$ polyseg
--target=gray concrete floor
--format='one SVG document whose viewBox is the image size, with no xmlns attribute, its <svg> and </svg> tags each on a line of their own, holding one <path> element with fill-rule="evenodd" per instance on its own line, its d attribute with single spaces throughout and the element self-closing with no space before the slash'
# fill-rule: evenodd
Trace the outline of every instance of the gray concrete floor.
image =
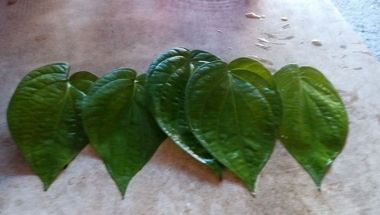
<svg viewBox="0 0 380 215">
<path fill-rule="evenodd" d="M 341 13 L 349 23 L 353 26 L 354 30 L 358 33 L 365 43 L 374 54 L 380 62 L 380 0 L 332 0 L 335 4 Z"/>
<path fill-rule="evenodd" d="M 368 52 L 328 0 L 143 0 L 19 0 L 12 5 L 6 6 L 0 1 L 0 215 L 37 214 L 145 214 L 149 215 L 206 214 L 214 215 L 231 214 L 269 214 L 346 215 L 357 214 L 380 215 L 380 142 L 380 98 L 376 92 L 380 92 L 380 65 Z M 174 46 L 183 46 L 192 49 L 203 49 L 216 54 L 227 61 L 242 56 L 258 56 L 266 60 L 267 66 L 276 69 L 290 63 L 314 66 L 322 71 L 340 92 L 350 117 L 350 130 L 346 145 L 326 176 L 320 193 L 308 175 L 287 152 L 279 142 L 259 178 L 257 188 L 257 197 L 253 198 L 231 174 L 226 174 L 226 178 L 220 182 L 208 169 L 184 153 L 169 140 L 164 142 L 151 160 L 132 180 L 124 200 L 122 200 L 104 165 L 91 148 L 84 150 L 62 173 L 47 192 L 43 192 L 40 182 L 23 160 L 8 131 L 6 120 L 6 110 L 11 94 L 25 73 L 31 69 L 51 62 L 64 60 L 71 63 L 72 71 L 88 70 L 100 75 L 113 68 L 127 66 L 143 72 L 157 53 Z M 261 49 L 254 44 L 262 37 L 272 41 L 286 43 L 282 45 L 272 44 L 270 49 Z M 244 16 L 248 9 L 268 17 L 262 20 L 248 19 Z M 283 15 L 288 17 L 289 28 L 282 28 L 286 23 L 280 19 Z M 323 45 L 315 46 L 311 43 L 312 39 L 319 39 Z M 287 40 L 277 40 L 285 37 L 292 38 Z M 270 39 L 268 34 L 276 36 Z"/>
</svg>

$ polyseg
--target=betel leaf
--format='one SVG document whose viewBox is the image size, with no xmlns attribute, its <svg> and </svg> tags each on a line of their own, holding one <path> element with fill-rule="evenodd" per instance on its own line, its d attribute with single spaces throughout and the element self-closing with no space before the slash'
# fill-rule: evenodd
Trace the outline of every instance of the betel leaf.
<svg viewBox="0 0 380 215">
<path fill-rule="evenodd" d="M 193 69 L 211 61 L 219 60 L 216 56 L 206 52 L 198 50 L 191 51 L 184 48 L 175 48 L 163 54 L 152 63 L 148 71 L 147 88 L 151 98 L 153 107 L 152 110 L 160 126 L 167 135 L 179 146 L 185 151 L 200 162 L 209 166 L 216 173 L 220 175 L 222 171 L 222 167 L 218 161 L 202 146 L 192 133 L 187 120 L 184 109 L 185 89 L 189 78 L 192 73 Z"/>
<path fill-rule="evenodd" d="M 300 67 L 296 65 L 288 65 L 279 70 L 274 76 L 275 81 L 282 99 L 283 113 L 282 123 L 279 129 L 280 138 L 283 144 L 290 153 L 303 167 L 310 175 L 319 188 L 323 178 L 327 170 L 337 156 L 341 151 L 344 145 L 348 130 L 348 117 L 341 99 L 331 83 L 317 70 L 311 67 L 304 66 Z"/>
<path fill-rule="evenodd" d="M 274 84 L 273 78 L 271 73 L 263 64 L 256 60 L 250 58 L 244 57 L 240 57 L 242 58 L 238 58 L 230 62 L 229 65 L 230 70 L 247 70 L 253 72 L 257 74 L 273 86 Z"/>
<path fill-rule="evenodd" d="M 146 164 L 162 141 L 164 140 L 165 136 L 159 128 L 149 110 L 148 101 L 145 90 L 145 75 L 137 76 L 136 71 L 126 68 L 120 68 L 112 71 L 97 80 L 89 92 L 88 96 L 83 103 L 84 108 L 83 121 L 86 132 L 90 139 L 90 143 L 102 159 L 109 173 L 115 182 L 120 192 L 124 196 L 128 184 L 134 175 Z"/>
<path fill-rule="evenodd" d="M 228 65 L 221 61 L 215 61 L 204 65 L 194 72 L 189 81 L 186 90 L 186 102 L 185 107 L 188 119 L 195 135 L 204 147 L 223 164 L 242 180 L 250 191 L 254 191 L 256 178 L 269 158 L 274 146 L 276 125 L 275 118 L 270 101 L 272 97 L 276 97 L 275 89 L 271 88 L 270 84 L 258 75 L 248 70 L 229 70 Z"/>
<path fill-rule="evenodd" d="M 56 63 L 41 67 L 32 71 L 23 78 L 13 95 L 9 104 L 7 114 L 9 128 L 14 139 L 18 147 L 33 170 L 41 179 L 46 191 L 58 175 L 82 149 L 87 143 L 87 138 L 84 132 L 81 122 L 81 112 L 79 104 L 86 95 L 74 87 L 68 80 L 69 70 L 69 65 L 65 63 Z"/>
<path fill-rule="evenodd" d="M 250 58 L 242 57 L 243 58 L 238 58 L 229 63 L 228 67 L 231 71 L 238 70 L 247 70 L 251 72 L 255 73 L 265 80 L 270 84 L 271 88 L 276 89 L 276 87 L 271 73 L 263 64 L 256 60 Z M 274 113 L 276 118 L 275 120 L 277 127 L 280 125 L 281 118 L 282 112 L 281 101 L 278 92 L 275 90 L 274 91 L 276 95 L 268 97 L 268 99 L 271 105 L 273 113 Z M 247 78 L 248 82 L 252 76 L 239 76 L 242 78 Z"/>
<path fill-rule="evenodd" d="M 93 84 L 98 78 L 97 76 L 92 73 L 85 71 L 80 71 L 71 75 L 69 79 L 70 83 L 78 89 L 83 92 L 87 94 L 89 90 Z"/>
</svg>

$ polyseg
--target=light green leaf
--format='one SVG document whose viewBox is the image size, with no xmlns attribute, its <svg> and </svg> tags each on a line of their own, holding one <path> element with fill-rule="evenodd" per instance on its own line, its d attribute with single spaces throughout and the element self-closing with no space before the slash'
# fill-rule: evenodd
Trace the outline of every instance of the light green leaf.
<svg viewBox="0 0 380 215">
<path fill-rule="evenodd" d="M 88 96 L 84 101 L 84 109 L 83 120 L 85 129 L 90 139 L 90 143 L 101 157 L 109 173 L 117 185 L 120 192 L 124 196 L 128 184 L 132 178 L 149 160 L 159 145 L 165 137 L 157 125 L 153 117 L 148 109 L 148 101 L 145 90 L 144 81 L 144 74 L 137 77 L 136 71 L 126 68 L 120 68 L 112 71 L 97 80 L 89 92 Z"/>
<path fill-rule="evenodd" d="M 7 115 L 9 128 L 14 139 L 17 145 L 34 172 L 39 176 L 43 183 L 46 191 L 58 175 L 82 149 L 87 143 L 87 139 L 82 127 L 81 120 L 81 111 L 78 105 L 86 95 L 72 86 L 68 79 L 69 69 L 69 65 L 65 63 L 57 63 L 38 68 L 32 71 L 23 78 L 12 97 L 9 105 Z"/>
<path fill-rule="evenodd" d="M 219 61 L 215 61 L 204 65 L 194 72 L 188 83 L 186 91 L 186 100 L 185 109 L 193 132 L 204 147 L 223 164 L 242 180 L 250 191 L 254 191 L 256 178 L 269 158 L 274 146 L 276 124 L 270 101 L 272 97 L 276 97 L 275 90 L 262 78 L 258 75 L 248 70 L 229 70 L 226 63 Z"/>
<path fill-rule="evenodd" d="M 185 151 L 200 162 L 206 164 L 219 175 L 222 173 L 222 167 L 216 160 L 199 142 L 192 133 L 187 120 L 184 110 L 184 106 L 185 88 L 192 71 L 202 65 L 211 61 L 218 60 L 218 58 L 206 52 L 198 50 L 192 51 L 182 48 L 175 48 L 163 54 L 151 64 L 148 73 L 148 89 L 152 102 L 154 114 L 158 123 L 165 133 L 179 146 Z"/>
<path fill-rule="evenodd" d="M 282 100 L 283 112 L 283 116 L 281 125 L 279 129 L 281 140 L 286 148 L 290 153 L 304 168 L 310 175 L 319 188 L 323 178 L 330 165 L 341 151 L 344 145 L 348 130 L 348 117 L 343 103 L 338 94 L 330 82 L 317 70 L 311 67 L 292 65 L 287 65 L 274 75 L 274 79 L 278 88 Z"/>
</svg>

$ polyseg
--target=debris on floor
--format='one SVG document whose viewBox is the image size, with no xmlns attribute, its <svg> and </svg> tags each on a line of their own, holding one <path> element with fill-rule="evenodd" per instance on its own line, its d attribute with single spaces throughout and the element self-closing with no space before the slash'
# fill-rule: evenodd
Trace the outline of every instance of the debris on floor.
<svg viewBox="0 0 380 215">
<path fill-rule="evenodd" d="M 322 44 L 319 40 L 315 39 L 314 39 L 311 41 L 312 45 L 320 47 L 318 46 L 322 46 Z"/>
<path fill-rule="evenodd" d="M 269 65 L 273 65 L 273 62 L 269 60 L 259 57 L 255 55 L 251 55 L 247 57 L 250 57 L 259 61 L 262 63 Z"/>
<path fill-rule="evenodd" d="M 263 19 L 266 17 L 263 15 L 259 15 L 253 12 L 248 12 L 250 13 L 246 13 L 245 15 L 247 18 L 258 19 Z"/>
<path fill-rule="evenodd" d="M 270 41 L 266 40 L 268 39 L 262 38 L 258 38 L 258 41 L 264 43 L 270 43 Z"/>
<path fill-rule="evenodd" d="M 282 26 L 283 29 L 287 29 L 290 28 L 290 24 L 286 24 Z"/>
<path fill-rule="evenodd" d="M 265 50 L 267 50 L 271 48 L 270 46 L 260 43 L 255 43 L 255 45 Z"/>
<path fill-rule="evenodd" d="M 257 38 L 260 44 L 265 45 L 262 43 L 267 43 L 277 45 L 285 45 L 285 43 L 277 42 L 270 41 L 264 38 L 259 38 L 261 37 Z"/>
</svg>

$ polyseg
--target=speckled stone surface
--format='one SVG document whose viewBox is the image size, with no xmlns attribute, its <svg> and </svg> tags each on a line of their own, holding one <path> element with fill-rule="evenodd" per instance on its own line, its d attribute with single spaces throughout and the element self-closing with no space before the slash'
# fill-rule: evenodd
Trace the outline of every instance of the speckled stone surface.
<svg viewBox="0 0 380 215">
<path fill-rule="evenodd" d="M 358 33 L 365 43 L 374 54 L 380 62 L 380 0 L 333 0 L 333 1 L 342 14 L 349 23 L 352 24 L 354 30 Z"/>
<path fill-rule="evenodd" d="M 380 66 L 328 0 L 263 0 L 259 1 L 231 0 L 168 0 L 164 1 L 116 0 L 65 0 L 19 0 L 7 6 L 2 0 L 0 9 L 0 214 L 150 214 L 154 215 L 181 214 L 240 214 L 266 214 L 270 215 L 297 214 L 331 214 L 336 215 L 359 214 L 380 214 L 380 97 Z M 63 172 L 46 193 L 42 191 L 42 184 L 25 163 L 8 132 L 5 115 L 10 96 L 23 75 L 35 67 L 55 61 L 67 61 L 71 63 L 73 71 L 90 70 L 100 75 L 115 67 L 127 66 L 143 72 L 157 53 L 174 46 L 180 46 L 208 50 L 229 61 L 237 57 L 252 55 L 265 59 L 269 68 L 276 69 L 288 63 L 310 64 L 322 70 L 340 92 L 347 107 L 350 118 L 350 131 L 346 146 L 328 173 L 319 192 L 310 178 L 279 143 L 259 178 L 257 185 L 257 195 L 254 199 L 231 174 L 227 173 L 222 183 L 206 168 L 185 154 L 169 140 L 163 143 L 152 159 L 130 183 L 125 199 L 121 200 L 118 192 L 101 161 L 91 148 L 87 147 Z M 263 49 L 254 44 L 262 37 L 278 44 L 269 44 L 270 48 Z M 244 14 L 250 11 L 265 15 L 265 20 L 247 19 Z M 311 45 L 313 39 L 320 41 L 322 46 Z M 289 21 L 280 21 L 284 15 Z"/>
</svg>

